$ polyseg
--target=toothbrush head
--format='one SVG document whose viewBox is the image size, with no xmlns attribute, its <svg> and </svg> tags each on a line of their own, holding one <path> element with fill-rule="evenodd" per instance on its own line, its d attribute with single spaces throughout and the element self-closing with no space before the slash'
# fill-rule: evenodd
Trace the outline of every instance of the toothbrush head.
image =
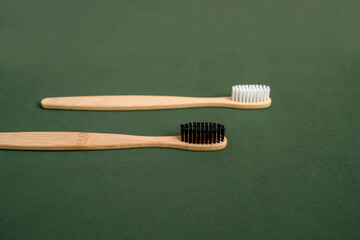
<svg viewBox="0 0 360 240">
<path fill-rule="evenodd" d="M 232 100 L 237 102 L 244 103 L 258 103 L 268 101 L 270 96 L 270 87 L 265 85 L 236 85 L 232 87 Z"/>
<path fill-rule="evenodd" d="M 192 144 L 216 144 L 224 141 L 225 135 L 225 129 L 224 125 L 214 123 L 210 122 L 195 122 L 191 123 L 181 124 L 181 141 L 184 142 Z"/>
</svg>

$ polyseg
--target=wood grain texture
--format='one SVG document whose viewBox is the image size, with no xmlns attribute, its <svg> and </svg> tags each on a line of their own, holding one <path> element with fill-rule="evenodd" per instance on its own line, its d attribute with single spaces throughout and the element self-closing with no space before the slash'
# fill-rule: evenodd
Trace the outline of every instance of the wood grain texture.
<svg viewBox="0 0 360 240">
<path fill-rule="evenodd" d="M 127 110 L 143 110 L 166 109 L 186 108 L 203 107 L 220 107 L 244 109 L 260 109 L 269 107 L 271 105 L 271 101 L 270 97 L 267 101 L 256 103 L 241 103 L 234 101 L 233 102 L 231 97 L 219 97 L 211 98 L 189 97 L 159 96 L 126 95 L 128 96 L 89 96 L 67 97 L 44 98 L 41 102 L 42 107 L 46 109 L 55 109 L 78 110 L 104 110 L 108 111 Z"/>
<path fill-rule="evenodd" d="M 96 133 L 74 132 L 5 132 L 0 134 L 0 149 L 25 150 L 97 150 L 112 149 L 135 148 L 152 147 L 169 148 L 173 148 L 196 151 L 214 151 L 224 149 L 227 144 L 227 139 L 224 137 L 224 141 L 216 144 L 192 144 L 181 142 L 180 136 L 162 136 L 158 137 L 148 136 L 141 136 L 117 134 Z"/>
</svg>

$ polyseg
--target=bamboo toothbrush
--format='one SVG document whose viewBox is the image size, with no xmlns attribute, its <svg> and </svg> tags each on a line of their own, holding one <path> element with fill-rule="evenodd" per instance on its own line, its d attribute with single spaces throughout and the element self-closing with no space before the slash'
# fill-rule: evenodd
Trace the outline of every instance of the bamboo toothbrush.
<svg viewBox="0 0 360 240">
<path fill-rule="evenodd" d="M 211 98 L 197 97 L 158 96 L 125 95 L 123 96 L 88 96 L 64 97 L 44 98 L 41 102 L 42 107 L 48 109 L 86 110 L 105 110 L 109 111 L 122 110 L 143 110 L 168 109 L 202 107 L 222 107 L 244 109 L 257 109 L 266 108 L 271 105 L 270 90 L 270 86 L 260 85 L 237 85 L 232 87 L 232 95 L 228 97 L 215 97 Z"/>
<path fill-rule="evenodd" d="M 77 132 L 8 132 L 0 133 L 0 149 L 23 150 L 96 150 L 115 149 L 134 148 L 151 147 L 172 148 L 196 151 L 214 151 L 224 149 L 227 145 L 227 140 L 225 136 L 225 130 L 224 125 L 204 122 L 181 124 L 181 135 L 175 136 L 143 136 L 116 134 L 95 133 Z"/>
</svg>

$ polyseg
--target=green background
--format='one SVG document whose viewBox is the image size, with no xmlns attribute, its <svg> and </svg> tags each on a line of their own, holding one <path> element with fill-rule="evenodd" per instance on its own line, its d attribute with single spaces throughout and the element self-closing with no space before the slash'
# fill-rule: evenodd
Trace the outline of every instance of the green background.
<svg viewBox="0 0 360 240">
<path fill-rule="evenodd" d="M 64 0 L 58 1 L 36 0 L 0 0 L 0 131 L 79 131 L 151 135 L 179 135 L 179 123 L 191 121 L 210 121 L 222 123 L 227 127 L 228 147 L 220 152 L 192 152 L 168 149 L 142 149 L 66 152 L 0 151 L 0 239 L 360 239 L 360 163 L 359 145 L 360 11 L 360 1 L 288 1 L 282 0 L 262 1 L 134 0 Z M 273 104 L 269 109 L 255 111 L 218 108 L 204 108 L 179 110 L 104 112 L 47 110 L 40 109 L 39 102 L 43 97 L 115 94 L 136 94 L 213 97 L 230 95 L 232 85 L 258 83 L 270 85 Z"/>
</svg>

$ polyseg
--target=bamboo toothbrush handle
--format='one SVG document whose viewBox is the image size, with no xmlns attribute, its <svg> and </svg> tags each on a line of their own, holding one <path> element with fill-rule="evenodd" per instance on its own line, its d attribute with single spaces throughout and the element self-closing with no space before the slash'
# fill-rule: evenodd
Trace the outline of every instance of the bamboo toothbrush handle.
<svg viewBox="0 0 360 240">
<path fill-rule="evenodd" d="M 222 143 L 219 143 L 210 145 L 192 144 L 181 142 L 180 136 L 164 136 L 160 137 L 142 136 L 115 134 L 96 133 L 74 132 L 7 132 L 3 133 L 0 133 L 0 149 L 25 150 L 89 150 L 114 149 L 148 147 L 157 147 L 174 148 L 198 151 L 210 151 L 219 150 L 225 148 L 227 143 L 226 137 Z"/>
<path fill-rule="evenodd" d="M 156 137 L 150 137 L 114 134 L 95 133 L 73 132 L 11 132 L 7 133 L 0 133 L 0 148 L 5 149 L 32 150 L 85 150 L 106 149 L 125 148 L 129 148 L 149 145 L 157 141 Z"/>
<path fill-rule="evenodd" d="M 188 108 L 197 107 L 227 107 L 231 108 L 254 109 L 265 108 L 271 106 L 271 99 L 263 102 L 255 103 L 241 103 L 234 101 L 229 97 L 204 98 L 196 97 L 186 97 L 164 96 L 147 96 L 128 95 L 124 96 L 91 96 L 46 98 L 41 101 L 42 107 L 48 109 L 86 110 L 105 110 L 109 111 L 120 110 L 141 110 L 164 109 Z"/>
</svg>

